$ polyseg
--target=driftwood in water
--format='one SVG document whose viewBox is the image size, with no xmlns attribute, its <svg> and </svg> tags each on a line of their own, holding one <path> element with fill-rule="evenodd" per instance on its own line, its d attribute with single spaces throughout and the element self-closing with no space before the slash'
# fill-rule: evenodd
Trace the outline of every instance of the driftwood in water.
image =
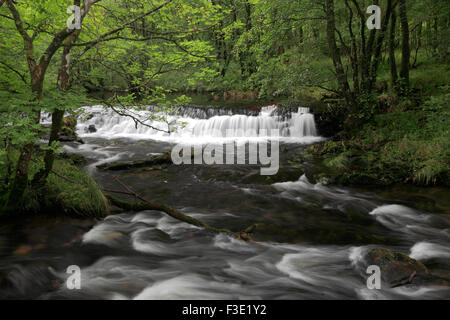
<svg viewBox="0 0 450 320">
<path fill-rule="evenodd" d="M 125 162 L 107 163 L 97 166 L 99 169 L 115 171 L 126 170 L 141 168 L 158 166 L 162 167 L 166 167 L 173 164 L 171 159 L 170 154 L 167 153 L 162 155 L 154 156 L 148 159 Z"/>
<path fill-rule="evenodd" d="M 225 233 L 232 234 L 234 233 L 227 229 L 221 229 L 213 227 L 201 221 L 186 215 L 171 207 L 166 205 L 154 202 L 145 202 L 133 203 L 121 200 L 109 195 L 106 195 L 111 204 L 122 209 L 129 211 L 136 211 L 134 212 L 149 210 L 161 211 L 176 219 L 198 227 L 206 229 L 214 232 L 221 233 Z"/>
<path fill-rule="evenodd" d="M 253 225 L 241 232 L 234 232 L 225 228 L 217 228 L 209 225 L 199 220 L 186 215 L 179 211 L 167 205 L 149 201 L 138 194 L 128 186 L 121 182 L 117 177 L 113 177 L 117 182 L 125 188 L 128 192 L 108 190 L 104 190 L 105 192 L 123 194 L 133 196 L 142 201 L 138 203 L 132 203 L 118 199 L 108 194 L 105 195 L 112 205 L 125 210 L 138 212 L 141 211 L 152 210 L 164 212 L 173 218 L 186 223 L 217 233 L 223 233 L 231 235 L 241 240 L 252 242 L 250 234 L 254 232 L 257 226 L 258 225 Z"/>
</svg>

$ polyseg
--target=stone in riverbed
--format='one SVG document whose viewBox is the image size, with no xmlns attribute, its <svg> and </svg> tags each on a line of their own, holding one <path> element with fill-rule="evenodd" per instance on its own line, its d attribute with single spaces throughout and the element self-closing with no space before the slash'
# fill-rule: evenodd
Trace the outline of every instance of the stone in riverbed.
<svg viewBox="0 0 450 320">
<path fill-rule="evenodd" d="M 380 267 L 381 271 L 381 277 L 383 281 L 393 287 L 410 284 L 423 285 L 427 284 L 430 285 L 442 285 L 443 283 L 441 278 L 431 275 L 429 271 L 425 265 L 419 261 L 412 259 L 408 255 L 382 248 L 378 248 L 370 251 L 366 256 L 366 261 L 368 265 L 375 265 Z"/>
<path fill-rule="evenodd" d="M 93 133 L 97 132 L 97 127 L 96 129 L 95 125 L 91 125 L 88 127 L 88 131 L 89 133 Z"/>
<path fill-rule="evenodd" d="M 77 136 L 76 131 L 77 122 L 77 118 L 73 116 L 68 116 L 63 119 L 63 125 L 61 129 L 60 134 L 59 141 L 62 142 L 76 142 L 81 144 L 85 143 Z"/>
</svg>

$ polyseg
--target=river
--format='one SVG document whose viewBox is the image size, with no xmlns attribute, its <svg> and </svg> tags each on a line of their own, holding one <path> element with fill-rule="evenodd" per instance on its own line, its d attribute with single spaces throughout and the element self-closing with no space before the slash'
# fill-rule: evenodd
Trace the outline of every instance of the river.
<svg viewBox="0 0 450 320">
<path fill-rule="evenodd" d="M 315 170 L 315 163 L 305 163 L 306 175 L 291 160 L 303 153 L 304 146 L 323 140 L 315 128 L 314 117 L 304 108 L 288 116 L 276 116 L 272 107 L 250 114 L 233 114 L 237 111 L 194 109 L 172 115 L 170 119 L 185 123 L 183 127 L 171 135 L 135 124 L 131 119 L 120 117 L 98 106 L 86 108 L 90 116 L 78 124 L 78 132 L 86 144 L 65 144 L 66 151 L 83 155 L 90 161 L 85 169 L 106 189 L 121 189 L 111 176 L 118 175 L 121 180 L 146 198 L 173 206 L 186 214 L 215 226 L 240 231 L 255 223 L 259 224 L 251 244 L 223 234 L 215 234 L 173 219 L 160 212 L 116 212 L 102 221 L 84 221 L 66 218 L 52 219 L 34 217 L 0 227 L 0 278 L 6 285 L 0 287 L 0 298 L 60 299 L 450 299 L 449 287 L 425 286 L 407 286 L 370 291 L 367 287 L 363 256 L 372 248 L 383 247 L 402 252 L 425 263 L 431 272 L 450 278 L 450 241 L 449 190 L 437 188 L 424 189 L 409 187 L 384 190 L 341 187 L 312 182 L 307 178 L 309 170 Z M 143 170 L 112 172 L 98 170 L 97 165 L 109 162 L 140 159 L 170 151 L 175 143 L 225 143 L 219 133 L 227 129 L 234 129 L 233 141 L 250 140 L 241 131 L 255 130 L 255 139 L 261 129 L 278 130 L 280 144 L 280 173 L 270 178 L 261 176 L 258 165 L 191 165 L 173 166 L 160 170 Z M 81 290 L 70 290 L 63 284 L 66 268 L 71 265 L 81 266 Z M 163 130 L 166 123 L 153 123 Z M 87 131 L 94 124 L 96 132 Z"/>
</svg>

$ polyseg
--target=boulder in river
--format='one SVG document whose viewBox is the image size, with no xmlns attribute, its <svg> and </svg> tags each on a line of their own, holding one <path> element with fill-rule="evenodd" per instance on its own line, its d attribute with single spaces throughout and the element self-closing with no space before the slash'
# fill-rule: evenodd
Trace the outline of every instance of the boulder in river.
<svg viewBox="0 0 450 320">
<path fill-rule="evenodd" d="M 77 142 L 83 144 L 85 143 L 77 136 L 76 131 L 77 122 L 77 118 L 73 116 L 69 116 L 64 118 L 62 127 L 60 133 L 59 141 L 64 142 Z"/>
<path fill-rule="evenodd" d="M 370 251 L 366 256 L 366 263 L 369 265 L 375 265 L 381 268 L 381 277 L 384 282 L 389 284 L 392 287 L 396 287 L 409 284 L 422 285 L 427 285 L 448 286 L 448 279 L 444 279 L 437 276 L 432 275 L 425 265 L 403 253 L 397 252 L 382 248 L 377 248 Z"/>
<path fill-rule="evenodd" d="M 89 125 L 88 129 L 87 129 L 89 133 L 93 133 L 97 132 L 97 127 L 96 129 L 95 125 Z"/>
</svg>

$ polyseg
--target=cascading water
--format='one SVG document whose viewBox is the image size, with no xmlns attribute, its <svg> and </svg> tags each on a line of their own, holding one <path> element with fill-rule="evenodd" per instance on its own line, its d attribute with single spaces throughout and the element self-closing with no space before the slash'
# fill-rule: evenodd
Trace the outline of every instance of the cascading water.
<svg viewBox="0 0 450 320">
<path fill-rule="evenodd" d="M 256 115 L 233 114 L 230 110 L 213 109 L 201 110 L 189 107 L 184 115 L 179 108 L 171 115 L 167 116 L 167 122 L 148 120 L 152 112 L 146 111 L 133 112 L 132 115 L 146 120 L 146 124 L 151 125 L 151 127 L 136 123 L 132 118 L 121 116 L 109 109 L 100 106 L 84 107 L 85 112 L 90 116 L 85 120 L 79 120 L 78 130 L 81 136 L 87 136 L 107 138 L 117 138 L 122 137 L 126 138 L 177 141 L 185 139 L 210 138 L 240 138 L 267 137 L 278 138 L 292 142 L 314 142 L 321 139 L 317 133 L 314 117 L 307 108 L 299 108 L 297 112 L 291 113 L 289 117 L 277 115 L 279 109 L 275 106 L 265 107 Z M 170 127 L 171 135 L 168 134 L 168 123 L 172 125 L 176 123 L 185 125 L 175 130 Z M 89 127 L 95 126 L 96 132 L 89 132 Z"/>
<path fill-rule="evenodd" d="M 448 191 L 430 190 L 388 192 L 389 200 L 374 193 L 312 182 L 291 163 L 301 146 L 288 147 L 279 161 L 283 171 L 278 182 L 259 178 L 259 168 L 251 165 L 208 166 L 196 165 L 173 166 L 160 170 L 133 170 L 122 173 L 96 170 L 97 165 L 108 162 L 136 160 L 171 150 L 173 141 L 212 141 L 214 130 L 231 129 L 238 133 L 246 129 L 261 133 L 263 129 L 276 129 L 281 141 L 306 142 L 317 139 L 313 115 L 305 108 L 292 113 L 272 107 L 263 108 L 260 112 L 233 115 L 229 109 L 179 109 L 168 118 L 188 124 L 171 135 L 140 125 L 101 106 L 86 107 L 86 117 L 79 117 L 78 134 L 86 137 L 84 145 L 64 144 L 66 152 L 83 154 L 91 162 L 86 169 L 104 189 L 116 189 L 115 175 L 145 198 L 168 204 L 186 214 L 212 225 L 237 230 L 255 223 L 257 228 L 253 238 L 257 243 L 240 241 L 225 234 L 216 235 L 156 211 L 128 212 L 112 215 L 97 223 L 42 219 L 25 225 L 19 220 L 16 225 L 0 227 L 0 281 L 7 284 L 0 287 L 0 298 L 63 299 L 331 299 L 450 299 L 450 288 L 441 282 L 411 284 L 395 288 L 383 284 L 381 290 L 368 290 L 365 255 L 372 249 L 380 247 L 407 254 L 425 263 L 431 274 L 448 280 L 450 267 L 449 243 L 450 235 L 450 218 L 446 215 Z M 64 285 L 68 265 L 80 266 L 82 274 L 81 290 L 70 290 Z M 150 125 L 163 129 L 167 129 L 167 124 L 153 121 Z M 143 119 L 151 113 L 135 113 Z M 88 132 L 91 125 L 96 126 L 97 132 Z M 42 122 L 49 122 L 50 118 L 44 114 Z"/>
<path fill-rule="evenodd" d="M 197 123 L 193 132 L 194 136 L 218 136 L 247 137 L 256 137 L 269 135 L 274 129 L 278 134 L 279 137 L 290 137 L 294 138 L 311 137 L 317 136 L 317 133 L 313 115 L 309 113 L 309 109 L 304 108 L 300 108 L 297 113 L 293 113 L 290 119 L 282 121 L 281 117 L 275 115 L 277 108 L 274 106 L 263 108 L 258 116 L 235 115 L 214 117 L 210 119 Z"/>
</svg>

